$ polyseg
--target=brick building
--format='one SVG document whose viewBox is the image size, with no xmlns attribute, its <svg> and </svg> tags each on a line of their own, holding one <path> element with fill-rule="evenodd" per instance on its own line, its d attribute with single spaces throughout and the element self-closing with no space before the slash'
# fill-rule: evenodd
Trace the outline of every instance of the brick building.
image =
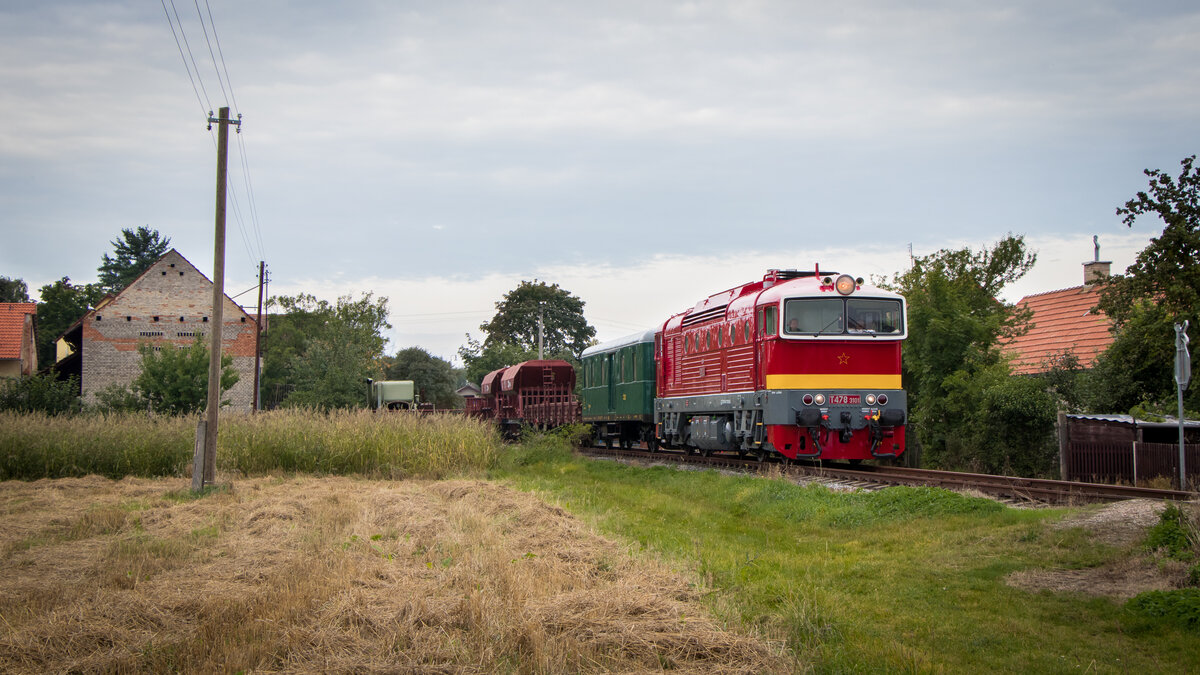
<svg viewBox="0 0 1200 675">
<path fill-rule="evenodd" d="M 114 383 L 129 385 L 141 373 L 141 356 L 137 347 L 142 343 L 188 345 L 199 337 L 209 344 L 213 283 L 175 250 L 171 249 L 119 294 L 106 298 L 65 332 L 61 339 L 71 348 L 71 354 L 57 363 L 60 374 L 79 374 L 84 402 L 95 402 L 95 394 Z M 224 395 L 233 411 L 251 412 L 254 399 L 254 373 L 258 334 L 256 321 L 226 295 L 223 308 L 222 353 L 232 357 L 232 367 L 239 373 L 239 382 Z"/>
<path fill-rule="evenodd" d="M 17 377 L 30 375 L 37 371 L 36 329 L 36 303 L 0 303 L 0 377 Z"/>
</svg>

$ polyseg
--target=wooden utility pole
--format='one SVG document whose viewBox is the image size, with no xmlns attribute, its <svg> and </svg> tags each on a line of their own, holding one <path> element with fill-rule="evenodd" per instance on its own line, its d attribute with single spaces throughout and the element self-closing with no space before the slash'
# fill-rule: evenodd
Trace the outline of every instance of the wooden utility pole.
<svg viewBox="0 0 1200 675">
<path fill-rule="evenodd" d="M 236 121 L 229 118 L 229 107 L 221 107 L 217 118 L 208 118 L 210 131 L 212 123 L 218 124 L 218 146 L 216 190 L 213 291 L 210 324 L 210 362 L 208 384 L 206 417 L 197 428 L 196 455 L 193 468 L 192 489 L 197 492 L 215 481 L 215 466 L 218 430 L 218 412 L 220 404 L 221 351 L 223 330 L 224 270 L 228 137 L 228 125 L 233 124 L 240 126 L 240 116 Z M 200 439 L 203 435 L 202 453 Z"/>
<path fill-rule="evenodd" d="M 265 261 L 260 261 L 257 321 L 255 349 L 254 386 L 252 413 L 257 413 L 260 408 L 260 383 L 261 343 L 263 331 L 263 293 L 265 274 Z"/>
</svg>

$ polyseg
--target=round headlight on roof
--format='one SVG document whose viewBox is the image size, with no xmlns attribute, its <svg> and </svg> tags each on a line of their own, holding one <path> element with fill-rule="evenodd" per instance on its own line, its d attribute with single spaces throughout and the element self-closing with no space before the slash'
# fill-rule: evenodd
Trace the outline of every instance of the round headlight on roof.
<svg viewBox="0 0 1200 675">
<path fill-rule="evenodd" d="M 854 292 L 856 285 L 855 279 L 849 275 L 842 275 L 837 278 L 835 287 L 838 293 L 842 295 L 848 295 Z"/>
</svg>

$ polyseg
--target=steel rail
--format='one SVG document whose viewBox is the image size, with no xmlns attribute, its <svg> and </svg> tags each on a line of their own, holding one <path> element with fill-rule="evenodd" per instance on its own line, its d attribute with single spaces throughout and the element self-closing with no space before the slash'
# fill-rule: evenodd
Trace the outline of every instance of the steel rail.
<svg viewBox="0 0 1200 675">
<path fill-rule="evenodd" d="M 1187 501 L 1198 497 L 1197 493 L 1183 491 L 1067 481 L 945 471 L 881 465 L 832 465 L 793 461 L 777 462 L 762 462 L 728 453 L 715 453 L 709 456 L 693 455 L 681 451 L 630 449 L 615 449 L 585 448 L 583 453 L 593 457 L 623 458 L 745 470 L 763 466 L 778 466 L 784 474 L 889 485 L 936 486 L 951 489 L 972 489 L 992 496 L 1021 501 L 1055 504 L 1142 499 Z"/>
</svg>

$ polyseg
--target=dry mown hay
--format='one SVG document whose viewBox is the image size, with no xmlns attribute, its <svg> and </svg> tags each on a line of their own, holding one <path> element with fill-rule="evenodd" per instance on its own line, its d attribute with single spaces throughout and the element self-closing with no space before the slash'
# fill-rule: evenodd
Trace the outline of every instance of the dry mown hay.
<svg viewBox="0 0 1200 675">
<path fill-rule="evenodd" d="M 183 503 L 163 497 L 183 481 L 131 479 L 115 482 L 93 478 L 0 484 L 0 618 L 0 670 L 7 672 L 82 671 L 298 671 L 471 673 L 476 672 L 635 672 L 673 669 L 682 672 L 780 672 L 790 665 L 763 642 L 720 629 L 708 616 L 687 581 L 656 563 L 634 558 L 614 543 L 594 535 L 565 511 L 501 486 L 472 481 L 386 483 L 338 478 L 243 479 L 229 492 Z"/>
</svg>

